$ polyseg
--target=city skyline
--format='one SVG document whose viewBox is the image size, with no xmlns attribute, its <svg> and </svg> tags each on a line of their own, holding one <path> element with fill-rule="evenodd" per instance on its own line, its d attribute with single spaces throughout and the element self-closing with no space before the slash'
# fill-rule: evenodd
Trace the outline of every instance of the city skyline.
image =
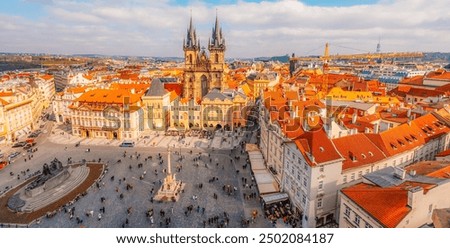
<svg viewBox="0 0 450 248">
<path fill-rule="evenodd" d="M 148 56 L 170 56 L 183 57 L 182 43 L 191 15 L 202 45 L 206 47 L 217 11 L 227 45 L 227 57 L 243 57 L 274 56 L 295 53 L 299 55 L 322 55 L 325 42 L 330 42 L 330 53 L 334 54 L 375 52 L 377 44 L 381 40 L 381 52 L 399 51 L 448 52 L 449 39 L 446 34 L 450 25 L 450 18 L 447 14 L 450 7 L 442 1 L 427 1 L 421 0 L 407 1 L 403 0 L 319 1 L 306 0 L 262 1 L 234 1 L 228 0 L 206 1 L 167 0 L 157 1 L 129 1 L 125 4 L 121 1 L 81 1 L 24 0 L 20 1 L 7 0 L 0 3 L 0 32 L 1 52 L 47 53 L 56 54 L 90 54 Z"/>
</svg>

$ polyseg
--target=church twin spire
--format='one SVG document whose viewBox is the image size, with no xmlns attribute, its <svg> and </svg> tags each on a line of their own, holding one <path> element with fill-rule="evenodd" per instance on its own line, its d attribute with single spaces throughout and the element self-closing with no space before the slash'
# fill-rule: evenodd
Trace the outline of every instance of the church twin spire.
<svg viewBox="0 0 450 248">
<path fill-rule="evenodd" d="M 216 16 L 215 25 L 212 30 L 212 36 L 209 40 L 208 45 L 210 50 L 213 49 L 225 49 L 225 40 L 222 35 L 222 29 L 219 24 L 219 20 L 216 12 Z M 185 49 L 192 49 L 199 50 L 200 48 L 200 40 L 197 39 L 196 33 L 196 29 L 193 27 L 192 14 L 191 14 L 189 26 L 187 30 L 187 36 L 183 43 Z"/>
<path fill-rule="evenodd" d="M 209 46 L 210 49 L 213 48 L 217 49 L 218 48 L 220 49 L 225 48 L 225 40 L 222 35 L 222 28 L 220 27 L 217 12 L 216 15 L 215 25 L 212 30 L 212 39 L 210 39 Z"/>
<path fill-rule="evenodd" d="M 191 14 L 190 22 L 189 26 L 187 30 L 187 37 L 184 41 L 184 48 L 186 48 L 199 49 L 200 47 L 200 42 L 201 41 L 197 40 L 196 31 L 194 27 L 193 26 L 192 16 Z"/>
</svg>

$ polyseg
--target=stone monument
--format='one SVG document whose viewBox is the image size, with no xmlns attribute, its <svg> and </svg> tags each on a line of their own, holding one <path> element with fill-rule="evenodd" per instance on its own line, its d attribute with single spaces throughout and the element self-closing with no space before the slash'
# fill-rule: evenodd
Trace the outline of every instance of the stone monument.
<svg viewBox="0 0 450 248">
<path fill-rule="evenodd" d="M 171 170 L 171 158 L 170 160 L 171 154 L 170 149 L 169 147 L 168 154 L 168 166 L 167 175 L 162 184 L 161 187 L 153 198 L 154 200 L 159 201 L 176 201 L 179 199 L 181 191 L 182 191 L 185 185 L 185 184 L 180 181 L 176 180 L 175 174 L 172 175 Z"/>
</svg>

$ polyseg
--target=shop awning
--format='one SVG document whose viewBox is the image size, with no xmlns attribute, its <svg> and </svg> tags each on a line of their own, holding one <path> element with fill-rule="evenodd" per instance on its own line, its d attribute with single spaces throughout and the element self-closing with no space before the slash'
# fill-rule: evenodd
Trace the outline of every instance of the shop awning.
<svg viewBox="0 0 450 248">
<path fill-rule="evenodd" d="M 289 199 L 289 197 L 287 193 L 273 193 L 275 194 L 270 194 L 262 195 L 261 197 L 263 201 L 266 205 L 269 205 L 275 203 L 284 201 Z"/>
</svg>

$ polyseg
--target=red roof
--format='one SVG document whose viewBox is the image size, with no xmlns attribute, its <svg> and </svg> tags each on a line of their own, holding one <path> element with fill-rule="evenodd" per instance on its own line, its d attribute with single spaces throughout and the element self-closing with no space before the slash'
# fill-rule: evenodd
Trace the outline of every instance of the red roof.
<svg viewBox="0 0 450 248">
<path fill-rule="evenodd" d="M 131 105 L 139 101 L 143 93 L 133 94 L 126 90 L 121 89 L 117 90 L 99 89 L 94 89 L 83 94 L 77 99 L 74 102 L 101 103 L 108 103 L 123 104 L 126 99 Z"/>
<path fill-rule="evenodd" d="M 446 149 L 448 150 L 445 150 L 437 154 L 436 157 L 445 157 L 450 155 L 450 149 Z"/>
<path fill-rule="evenodd" d="M 342 170 L 346 170 L 362 166 L 371 164 L 377 162 L 386 158 L 386 157 L 380 149 L 368 139 L 366 135 L 362 134 L 357 134 L 343 137 L 332 140 L 336 148 L 344 158 Z"/>
<path fill-rule="evenodd" d="M 47 74 L 40 76 L 43 80 L 49 80 L 54 78 L 53 75 L 52 75 Z"/>
<path fill-rule="evenodd" d="M 447 126 L 433 115 L 431 114 L 427 114 L 425 115 L 420 117 L 412 121 L 412 124 L 418 127 L 422 132 L 427 142 L 429 139 L 433 139 L 450 132 L 450 128 Z"/>
<path fill-rule="evenodd" d="M 331 141 L 328 137 L 323 128 L 316 130 L 306 131 L 300 136 L 295 140 L 295 143 L 304 157 L 309 163 L 312 166 L 319 164 L 333 161 L 343 159 Z M 310 157 L 309 155 L 313 155 L 314 161 Z"/>
<path fill-rule="evenodd" d="M 423 89 L 419 88 L 411 88 L 407 93 L 407 95 L 422 97 L 426 97 L 441 96 L 445 95 L 445 92 L 436 90 Z"/>
<path fill-rule="evenodd" d="M 359 206 L 369 213 L 385 227 L 393 228 L 397 226 L 400 222 L 411 210 L 407 205 L 408 197 L 408 191 L 399 187 L 387 188 L 383 188 L 373 185 L 361 183 L 348 188 L 345 188 L 340 191 Z"/>
<path fill-rule="evenodd" d="M 167 91 L 172 92 L 170 91 L 175 91 L 176 94 L 180 96 L 182 94 L 183 86 L 182 84 L 178 83 L 164 83 L 164 87 Z"/>
<path fill-rule="evenodd" d="M 445 80 L 450 80 L 450 73 L 443 69 L 439 69 L 439 70 L 433 72 L 429 72 L 426 76 L 425 75 L 426 79 L 430 79 Z"/>
<path fill-rule="evenodd" d="M 423 82 L 424 76 L 417 75 L 419 76 L 415 76 L 410 78 L 404 78 L 400 83 L 400 84 L 417 85 L 423 85 Z"/>
<path fill-rule="evenodd" d="M 377 147 L 381 149 L 386 156 L 390 156 L 411 150 L 425 143 L 425 138 L 421 130 L 415 125 L 402 124 L 402 125 L 390 129 L 381 133 L 375 134 L 365 134 Z"/>
</svg>

